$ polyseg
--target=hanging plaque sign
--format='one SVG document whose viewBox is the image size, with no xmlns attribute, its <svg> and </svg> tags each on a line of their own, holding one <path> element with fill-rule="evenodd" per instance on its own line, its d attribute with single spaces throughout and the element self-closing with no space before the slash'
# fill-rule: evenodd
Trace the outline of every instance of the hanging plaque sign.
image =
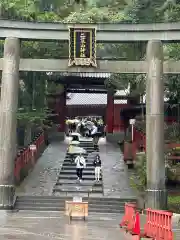
<svg viewBox="0 0 180 240">
<path fill-rule="evenodd" d="M 97 67 L 96 60 L 96 29 L 94 28 L 71 28 L 70 26 L 69 31 L 69 66 L 84 66 Z"/>
</svg>

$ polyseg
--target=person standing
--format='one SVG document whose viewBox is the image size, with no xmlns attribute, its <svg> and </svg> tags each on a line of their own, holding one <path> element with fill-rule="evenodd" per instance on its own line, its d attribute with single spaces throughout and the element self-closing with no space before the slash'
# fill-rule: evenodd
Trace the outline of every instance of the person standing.
<svg viewBox="0 0 180 240">
<path fill-rule="evenodd" d="M 96 125 L 94 124 L 93 123 L 91 134 L 92 139 L 93 137 L 93 143 L 95 151 L 97 148 L 99 139 L 98 134 L 98 129 Z"/>
<path fill-rule="evenodd" d="M 68 153 L 70 157 L 71 161 L 71 163 L 73 163 L 75 158 L 75 152 L 74 154 L 75 148 L 75 144 L 74 146 L 71 142 L 68 148 Z"/>
<path fill-rule="evenodd" d="M 83 157 L 81 153 L 75 158 L 76 169 L 77 177 L 77 181 L 78 179 L 81 183 L 82 180 L 83 170 L 86 166 L 86 161 L 84 157 Z"/>
<path fill-rule="evenodd" d="M 93 165 L 94 163 L 95 171 L 95 180 L 98 181 L 100 180 L 101 168 L 101 160 L 99 155 L 97 155 L 95 159 Z"/>
</svg>

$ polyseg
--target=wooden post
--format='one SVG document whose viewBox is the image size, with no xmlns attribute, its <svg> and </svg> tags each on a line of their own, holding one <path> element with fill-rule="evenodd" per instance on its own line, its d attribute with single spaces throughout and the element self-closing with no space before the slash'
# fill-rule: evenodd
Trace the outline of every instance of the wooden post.
<svg viewBox="0 0 180 240">
<path fill-rule="evenodd" d="M 165 184 L 165 169 L 164 146 L 164 93 L 163 70 L 163 47 L 161 41 L 156 40 L 148 41 L 147 51 L 147 55 L 148 71 L 147 75 L 146 96 L 146 145 L 147 167 L 147 207 L 155 209 L 162 209 L 166 208 L 167 204 L 167 194 Z"/>
<path fill-rule="evenodd" d="M 111 134 L 113 133 L 114 117 L 114 90 L 110 90 L 112 89 L 108 90 L 107 96 L 107 100 L 106 115 L 106 122 L 107 128 L 106 132 Z"/>
<path fill-rule="evenodd" d="M 59 106 L 59 121 L 60 127 L 59 132 L 65 133 L 65 128 L 66 124 L 65 126 L 66 114 L 66 93 L 65 89 L 63 93 L 61 93 L 61 95 L 59 97 L 58 106 L 59 104 L 58 108 Z"/>
<path fill-rule="evenodd" d="M 16 154 L 16 140 L 17 116 L 18 100 L 19 78 L 19 72 L 20 50 L 20 43 L 19 39 L 15 38 L 6 38 L 4 46 L 4 55 L 2 76 L 1 95 L 1 102 L 0 109 L 1 107 L 0 122 L 0 175 L 0 209 L 8 209 L 12 208 L 13 204 L 14 196 L 15 192 L 14 183 L 14 162 Z"/>
</svg>

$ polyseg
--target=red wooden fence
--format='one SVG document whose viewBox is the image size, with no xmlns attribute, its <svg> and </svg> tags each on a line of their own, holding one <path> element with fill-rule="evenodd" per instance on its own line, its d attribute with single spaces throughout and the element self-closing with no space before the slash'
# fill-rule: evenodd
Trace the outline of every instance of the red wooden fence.
<svg viewBox="0 0 180 240">
<path fill-rule="evenodd" d="M 42 145 L 44 144 L 44 133 L 41 133 L 34 141 L 31 145 L 35 145 L 36 147 L 37 148 L 33 150 L 30 145 L 26 148 L 25 149 L 20 151 L 17 156 L 15 160 L 14 174 L 15 180 L 16 182 L 20 182 L 21 178 L 21 171 L 27 167 L 28 166 L 29 168 L 34 166 L 38 157 L 39 152 L 40 153 Z"/>
</svg>

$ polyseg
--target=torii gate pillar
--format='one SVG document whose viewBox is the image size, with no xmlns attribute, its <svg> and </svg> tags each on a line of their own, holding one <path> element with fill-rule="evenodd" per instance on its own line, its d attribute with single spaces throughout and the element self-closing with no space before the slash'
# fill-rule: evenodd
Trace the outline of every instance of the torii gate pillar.
<svg viewBox="0 0 180 240">
<path fill-rule="evenodd" d="M 4 51 L 4 55 L 2 76 L 1 93 L 1 100 L 0 107 L 1 111 L 0 118 L 0 131 L 1 135 L 0 140 L 0 209 L 11 209 L 13 206 L 15 192 L 14 181 L 14 164 L 16 153 L 16 139 L 17 117 L 18 100 L 19 80 L 19 72 L 20 50 L 20 43 L 19 39 L 15 38 L 8 38 L 5 40 Z"/>
<path fill-rule="evenodd" d="M 167 206 L 167 194 L 165 184 L 165 168 L 164 145 L 164 93 L 163 70 L 163 47 L 161 41 L 157 40 L 152 40 L 148 42 L 147 49 L 147 55 L 148 71 L 147 75 L 146 96 L 146 143 L 147 175 L 147 206 L 145 207 L 156 209 L 165 209 Z"/>
</svg>

